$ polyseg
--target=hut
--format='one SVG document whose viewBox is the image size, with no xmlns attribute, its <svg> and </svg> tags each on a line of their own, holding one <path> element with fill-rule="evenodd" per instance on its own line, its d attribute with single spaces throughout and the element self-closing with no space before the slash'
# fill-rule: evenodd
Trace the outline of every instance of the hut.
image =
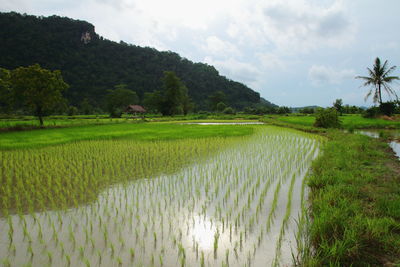
<svg viewBox="0 0 400 267">
<path fill-rule="evenodd" d="M 126 113 L 128 113 L 132 114 L 134 118 L 140 116 L 142 118 L 144 118 L 144 113 L 145 115 L 146 111 L 142 106 L 138 105 L 129 105 L 125 110 Z"/>
</svg>

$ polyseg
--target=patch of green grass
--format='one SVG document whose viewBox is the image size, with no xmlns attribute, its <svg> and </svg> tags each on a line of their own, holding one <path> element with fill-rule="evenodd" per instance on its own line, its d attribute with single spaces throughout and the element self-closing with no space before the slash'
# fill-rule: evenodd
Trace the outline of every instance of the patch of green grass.
<svg viewBox="0 0 400 267">
<path fill-rule="evenodd" d="M 117 124 L 95 125 L 90 125 L 62 128 L 42 129 L 29 131 L 9 132 L 0 133 L 0 150 L 10 149 L 31 148 L 53 145 L 85 140 L 114 139 L 133 139 L 138 141 L 171 140 L 190 138 L 222 137 L 247 135 L 252 133 L 255 126 L 233 125 L 187 125 L 160 123 L 119 123 Z"/>
<path fill-rule="evenodd" d="M 365 136 L 343 133 L 339 131 L 331 130 L 326 133 L 330 140 L 323 149 L 322 155 L 314 162 L 312 174 L 309 178 L 312 222 L 309 229 L 310 240 L 314 249 L 314 255 L 307 261 L 302 264 L 306 266 L 381 266 L 390 263 L 400 263 L 400 220 L 399 213 L 400 173 L 389 166 L 399 166 L 398 160 L 390 154 L 386 143 Z"/>
<path fill-rule="evenodd" d="M 400 128 L 400 121 L 391 121 L 375 118 L 364 118 L 358 114 L 348 114 L 350 115 L 339 116 L 342 123 L 343 128 L 350 129 L 354 129 L 377 128 L 391 128 L 395 129 Z M 312 127 L 315 121 L 315 117 L 311 115 L 307 115 L 301 116 L 298 115 L 294 116 L 270 116 L 270 118 L 281 122 L 299 125 Z"/>
<path fill-rule="evenodd" d="M 125 122 L 141 122 L 142 118 L 132 118 L 132 116 L 128 114 L 123 114 L 122 118 L 110 118 L 109 115 L 104 114 L 102 115 L 77 115 L 71 116 L 59 115 L 49 116 L 44 118 L 44 127 L 49 128 L 75 126 L 93 124 L 109 124 Z M 182 122 L 197 121 L 201 120 L 206 121 L 230 121 L 234 120 L 245 121 L 253 121 L 262 118 L 258 115 L 240 114 L 231 115 L 225 114 L 215 114 L 212 113 L 208 114 L 194 114 L 173 116 L 163 116 L 156 114 L 146 114 L 145 120 L 151 122 L 166 122 L 177 121 Z M 37 118 L 33 116 L 0 116 L 0 130 L 3 131 L 24 130 L 40 128 L 39 122 Z"/>
</svg>

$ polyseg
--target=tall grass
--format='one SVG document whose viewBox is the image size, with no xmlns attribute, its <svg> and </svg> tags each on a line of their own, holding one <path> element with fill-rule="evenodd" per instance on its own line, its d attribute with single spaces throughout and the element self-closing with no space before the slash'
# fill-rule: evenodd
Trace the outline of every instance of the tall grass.
<svg viewBox="0 0 400 267">
<path fill-rule="evenodd" d="M 399 192 L 400 176 L 398 170 L 398 160 L 388 153 L 388 145 L 379 141 L 365 136 L 349 134 L 336 131 L 331 131 L 327 134 L 331 141 L 327 143 L 323 150 L 323 156 L 314 162 L 313 170 L 308 183 L 311 188 L 311 220 L 307 239 L 313 247 L 303 246 L 303 258 L 302 265 L 309 266 L 395 266 L 400 263 L 400 218 L 391 207 L 399 206 Z"/>
</svg>

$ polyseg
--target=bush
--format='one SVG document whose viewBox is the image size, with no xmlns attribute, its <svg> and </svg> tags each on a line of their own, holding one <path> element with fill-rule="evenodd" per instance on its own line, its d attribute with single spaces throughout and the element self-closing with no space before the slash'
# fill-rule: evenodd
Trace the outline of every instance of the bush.
<svg viewBox="0 0 400 267">
<path fill-rule="evenodd" d="M 217 111 L 220 112 L 224 111 L 227 107 L 227 105 L 225 103 L 221 102 L 219 102 L 216 107 Z"/>
<path fill-rule="evenodd" d="M 234 110 L 230 107 L 228 107 L 224 109 L 223 112 L 225 114 L 235 114 Z"/>
<path fill-rule="evenodd" d="M 67 116 L 74 116 L 78 114 L 78 109 L 74 106 L 69 106 L 67 114 L 69 115 Z"/>
<path fill-rule="evenodd" d="M 377 107 L 371 107 L 364 111 L 363 115 L 361 115 L 365 118 L 374 118 L 378 116 L 379 114 L 379 108 Z"/>
<path fill-rule="evenodd" d="M 379 111 L 384 115 L 391 116 L 395 113 L 396 105 L 394 102 L 384 102 L 386 103 L 381 103 L 381 105 L 379 107 Z"/>
<path fill-rule="evenodd" d="M 316 116 L 316 120 L 314 124 L 314 126 L 318 127 L 327 128 L 338 128 L 341 126 L 341 122 L 339 119 L 339 114 L 337 110 L 332 108 L 327 108 L 329 109 L 322 109 L 318 110 Z"/>
</svg>

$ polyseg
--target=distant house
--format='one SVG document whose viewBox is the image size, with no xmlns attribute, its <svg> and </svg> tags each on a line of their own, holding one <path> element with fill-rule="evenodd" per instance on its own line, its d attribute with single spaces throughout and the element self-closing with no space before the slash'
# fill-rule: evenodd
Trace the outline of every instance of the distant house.
<svg viewBox="0 0 400 267">
<path fill-rule="evenodd" d="M 140 115 L 143 119 L 144 117 L 144 113 L 145 115 L 146 111 L 142 106 L 138 105 L 129 105 L 125 110 L 126 113 L 129 113 L 133 115 L 134 117 Z"/>
</svg>

